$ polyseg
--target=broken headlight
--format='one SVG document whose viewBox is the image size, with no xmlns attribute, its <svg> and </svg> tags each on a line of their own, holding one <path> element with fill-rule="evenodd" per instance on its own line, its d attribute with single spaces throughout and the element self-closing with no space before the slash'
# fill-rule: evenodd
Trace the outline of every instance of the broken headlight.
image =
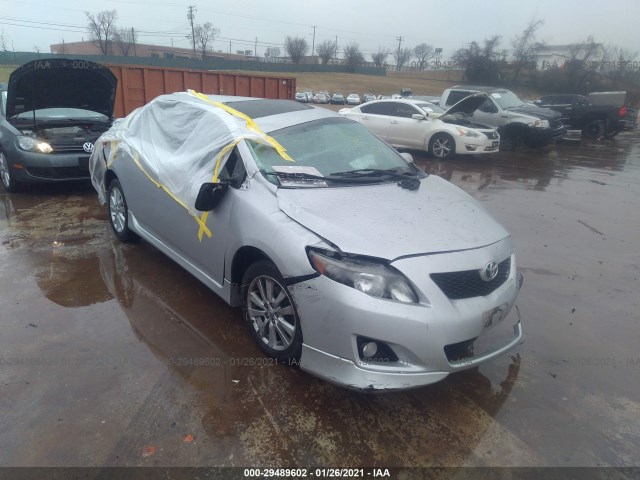
<svg viewBox="0 0 640 480">
<path fill-rule="evenodd" d="M 356 289 L 373 297 L 387 299 L 405 303 L 418 303 L 418 297 L 406 278 L 399 272 L 392 267 L 372 261 L 349 258 L 340 258 L 332 257 L 330 252 L 325 252 L 309 249 L 308 254 L 311 263 L 315 270 L 321 274 L 335 281 Z"/>
</svg>

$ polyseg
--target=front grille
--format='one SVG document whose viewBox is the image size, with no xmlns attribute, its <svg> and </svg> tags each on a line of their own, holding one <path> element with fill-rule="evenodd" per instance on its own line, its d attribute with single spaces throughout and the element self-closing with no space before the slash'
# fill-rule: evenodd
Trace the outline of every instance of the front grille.
<svg viewBox="0 0 640 480">
<path fill-rule="evenodd" d="M 563 125 L 562 117 L 558 117 L 560 118 L 556 118 L 549 121 L 550 125 L 550 128 L 554 129 L 559 128 L 561 128 Z"/>
<path fill-rule="evenodd" d="M 35 177 L 50 179 L 83 179 L 90 178 L 90 174 L 87 168 L 73 167 L 27 167 L 26 172 Z"/>
<path fill-rule="evenodd" d="M 88 153 L 83 149 L 83 145 L 65 144 L 55 145 L 55 143 L 52 147 L 53 152 L 58 153 Z"/>
<path fill-rule="evenodd" d="M 479 270 L 471 270 L 454 272 L 436 273 L 430 275 L 432 279 L 448 298 L 456 300 L 489 295 L 504 283 L 510 275 L 511 261 L 510 257 L 499 263 L 497 276 L 492 280 L 486 281 L 481 278 Z"/>
<path fill-rule="evenodd" d="M 484 133 L 487 138 L 492 139 L 498 139 L 498 133 L 495 131 L 491 132 L 486 132 Z"/>
</svg>

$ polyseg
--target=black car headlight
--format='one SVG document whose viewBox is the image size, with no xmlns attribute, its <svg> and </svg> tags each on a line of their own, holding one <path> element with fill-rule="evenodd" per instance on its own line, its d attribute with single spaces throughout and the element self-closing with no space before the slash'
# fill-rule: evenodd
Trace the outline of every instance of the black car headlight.
<svg viewBox="0 0 640 480">
<path fill-rule="evenodd" d="M 334 258 L 330 253 L 309 249 L 308 256 L 312 265 L 317 272 L 335 281 L 356 289 L 373 297 L 387 299 L 405 303 L 418 303 L 418 297 L 407 279 L 398 271 L 392 267 L 373 261 L 350 258 Z"/>
<path fill-rule="evenodd" d="M 40 139 L 27 136 L 18 136 L 16 143 L 19 148 L 23 150 L 41 153 L 51 153 L 53 150 L 50 144 Z"/>
</svg>

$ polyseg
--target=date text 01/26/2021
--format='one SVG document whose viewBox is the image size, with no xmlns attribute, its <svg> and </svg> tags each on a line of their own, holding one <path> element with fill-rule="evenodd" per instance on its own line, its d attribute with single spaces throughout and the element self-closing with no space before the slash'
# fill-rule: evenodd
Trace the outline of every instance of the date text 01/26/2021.
<svg viewBox="0 0 640 480">
<path fill-rule="evenodd" d="M 389 469 L 381 468 L 317 468 L 313 469 L 301 468 L 248 468 L 244 470 L 244 478 L 276 478 L 280 477 L 287 478 L 381 478 L 390 478 L 391 476 Z"/>
</svg>

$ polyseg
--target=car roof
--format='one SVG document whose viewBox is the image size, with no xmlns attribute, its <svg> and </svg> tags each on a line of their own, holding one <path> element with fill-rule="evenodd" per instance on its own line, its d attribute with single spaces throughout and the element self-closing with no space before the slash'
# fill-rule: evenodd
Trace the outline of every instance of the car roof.
<svg viewBox="0 0 640 480">
<path fill-rule="evenodd" d="M 222 96 L 209 95 L 208 97 L 211 101 L 223 103 L 255 120 L 259 127 L 265 132 L 270 132 L 291 126 L 326 118 L 337 118 L 342 119 L 343 117 L 337 113 L 325 108 L 309 106 L 292 100 L 281 100 L 244 97 Z"/>
<path fill-rule="evenodd" d="M 458 86 L 451 87 L 450 90 L 462 90 L 477 91 L 489 93 L 505 93 L 510 92 L 508 89 L 496 87 L 484 86 L 462 85 L 456 85 Z"/>
</svg>

